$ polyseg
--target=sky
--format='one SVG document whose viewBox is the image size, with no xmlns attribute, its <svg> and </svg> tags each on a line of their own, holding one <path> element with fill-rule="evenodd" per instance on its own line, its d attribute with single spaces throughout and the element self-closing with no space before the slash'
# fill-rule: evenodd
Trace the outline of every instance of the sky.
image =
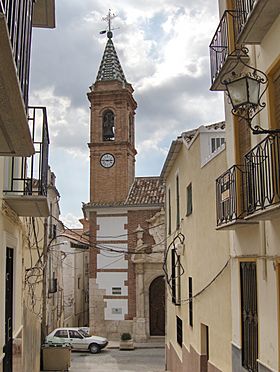
<svg viewBox="0 0 280 372">
<path fill-rule="evenodd" d="M 203 125 L 224 120 L 222 93 L 209 92 L 210 78 L 209 44 L 219 23 L 217 0 L 142 0 L 138 2 L 130 0 L 120 0 L 112 2 L 105 0 L 56 0 L 56 26 L 54 30 L 33 28 L 30 93 L 29 105 L 41 105 L 47 107 L 50 138 L 50 166 L 56 175 L 57 187 L 61 195 L 60 204 L 62 221 L 69 227 L 80 227 L 78 219 L 83 217 L 81 204 L 89 201 L 89 123 L 90 116 L 89 103 L 86 94 L 95 80 L 107 40 L 106 34 L 101 35 L 100 31 L 105 30 L 108 24 L 103 20 L 110 8 L 116 16 L 112 22 L 114 44 L 127 81 L 133 85 L 134 97 L 138 104 L 136 112 L 136 146 L 138 153 L 136 160 L 136 176 L 158 176 L 160 172 L 172 141 L 184 131 Z"/>
</svg>

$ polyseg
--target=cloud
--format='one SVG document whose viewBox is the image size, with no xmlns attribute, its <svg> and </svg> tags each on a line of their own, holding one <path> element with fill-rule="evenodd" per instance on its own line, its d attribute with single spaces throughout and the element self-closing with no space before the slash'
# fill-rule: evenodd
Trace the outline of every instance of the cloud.
<svg viewBox="0 0 280 372">
<path fill-rule="evenodd" d="M 138 106 L 136 118 L 137 162 L 137 175 L 159 174 L 171 141 L 187 129 L 223 119 L 223 108 L 221 95 L 209 91 L 210 82 L 209 53 L 208 46 L 218 24 L 218 15 L 217 4 L 211 0 L 163 0 L 132 2 L 128 0 L 119 0 L 117 4 L 118 8 L 112 11 L 118 15 L 113 21 L 114 34 L 113 40 L 127 80 L 133 85 Z M 51 161 L 56 173 L 63 204 L 63 212 L 79 216 L 81 201 L 88 201 L 88 173 L 89 151 L 87 145 L 89 141 L 89 103 L 86 95 L 90 86 L 95 80 L 106 42 L 106 36 L 98 33 L 107 26 L 102 19 L 112 4 L 107 0 L 96 0 L 93 5 L 92 0 L 61 0 L 56 3 L 57 25 L 56 30 L 33 29 L 30 103 L 47 106 L 51 141 Z"/>
<path fill-rule="evenodd" d="M 62 214 L 60 218 L 67 229 L 68 228 L 82 228 L 82 226 L 80 222 L 79 221 L 80 218 L 82 218 L 80 215 L 78 216 L 71 213 L 68 213 L 64 215 Z"/>
</svg>

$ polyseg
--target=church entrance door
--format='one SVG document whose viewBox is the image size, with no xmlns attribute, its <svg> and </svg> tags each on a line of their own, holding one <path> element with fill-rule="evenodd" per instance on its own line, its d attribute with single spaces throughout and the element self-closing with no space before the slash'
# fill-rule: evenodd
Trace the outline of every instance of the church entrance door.
<svg viewBox="0 0 280 372">
<path fill-rule="evenodd" d="M 150 331 L 150 336 L 165 336 L 165 284 L 164 277 L 160 276 L 153 280 L 150 286 L 149 291 L 149 309 Z"/>
</svg>

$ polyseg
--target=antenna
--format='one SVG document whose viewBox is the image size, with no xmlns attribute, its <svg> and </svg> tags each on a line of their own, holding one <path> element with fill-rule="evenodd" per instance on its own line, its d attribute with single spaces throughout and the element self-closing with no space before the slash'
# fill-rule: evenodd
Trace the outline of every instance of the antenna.
<svg viewBox="0 0 280 372">
<path fill-rule="evenodd" d="M 115 28 L 113 29 L 111 26 L 111 21 L 116 17 L 117 17 L 113 12 L 112 14 L 111 9 L 109 9 L 109 11 L 106 17 L 103 17 L 102 20 L 107 22 L 108 24 L 108 26 L 107 37 L 111 39 L 113 37 L 113 33 L 112 32 Z M 106 32 L 106 30 L 102 30 L 104 31 L 100 31 L 100 34 L 105 34 Z"/>
</svg>

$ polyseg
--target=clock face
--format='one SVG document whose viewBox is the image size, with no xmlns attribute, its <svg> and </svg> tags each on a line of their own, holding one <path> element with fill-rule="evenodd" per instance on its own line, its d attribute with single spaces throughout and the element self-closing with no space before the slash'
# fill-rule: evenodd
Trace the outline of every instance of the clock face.
<svg viewBox="0 0 280 372">
<path fill-rule="evenodd" d="M 109 168 L 113 166 L 115 162 L 115 158 L 112 154 L 108 153 L 106 153 L 102 155 L 100 159 L 100 164 L 105 168 Z"/>
</svg>

